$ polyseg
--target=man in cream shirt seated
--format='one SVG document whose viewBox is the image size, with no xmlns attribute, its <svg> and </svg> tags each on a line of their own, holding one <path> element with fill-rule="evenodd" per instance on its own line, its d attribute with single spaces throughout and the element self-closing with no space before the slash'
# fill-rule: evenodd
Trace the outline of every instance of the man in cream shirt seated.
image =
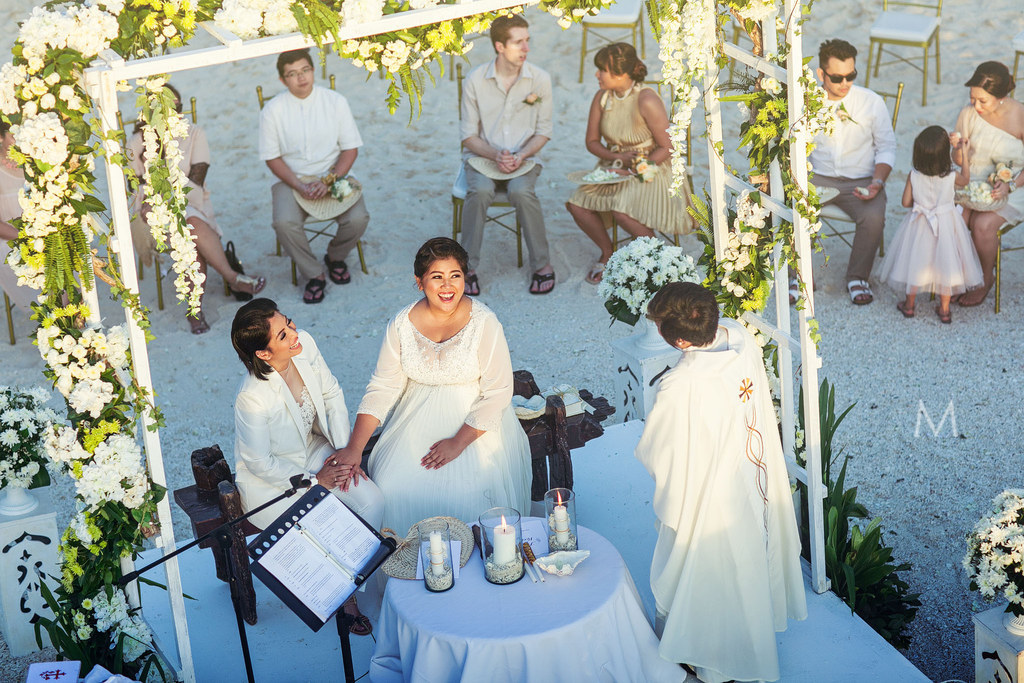
<svg viewBox="0 0 1024 683">
<path fill-rule="evenodd" d="M 858 75 L 855 61 L 857 49 L 842 39 L 832 39 L 820 44 L 818 73 L 831 105 L 845 109 L 840 116 L 841 120 L 832 136 L 819 135 L 814 139 L 815 147 L 809 157 L 814 173 L 812 182 L 815 186 L 835 188 L 840 193 L 830 202 L 854 219 L 856 228 L 846 275 L 848 293 L 853 304 L 864 305 L 874 301 L 868 280 L 884 230 L 886 203 L 885 183 L 894 165 L 896 142 L 889 113 L 882 98 L 871 90 L 852 84 Z"/>
<path fill-rule="evenodd" d="M 525 237 L 533 273 L 529 290 L 531 294 L 542 295 L 551 292 L 555 284 L 555 276 L 550 262 L 544 220 L 535 185 L 541 171 L 539 152 L 552 136 L 552 90 L 550 76 L 546 71 L 526 63 L 529 47 L 528 23 L 519 15 L 496 18 L 491 26 L 490 36 L 496 55 L 495 60 L 475 68 L 466 78 L 461 104 L 461 134 L 467 186 L 462 222 L 462 243 L 469 256 L 469 271 L 466 275 L 465 293 L 474 297 L 480 293 L 476 269 L 479 259 L 486 213 L 499 186 L 505 187 Z M 475 165 L 478 161 L 491 162 L 480 171 Z"/>
<path fill-rule="evenodd" d="M 273 226 L 280 243 L 307 283 L 303 297 L 305 304 L 319 303 L 323 300 L 327 276 L 336 284 L 347 284 L 351 279 L 345 260 L 367 228 L 369 217 L 362 196 L 350 208 L 336 217 L 338 231 L 328 246 L 322 264 L 314 255 L 302 227 L 309 216 L 294 197 L 295 191 L 308 201 L 329 197 L 330 189 L 321 179 L 331 174 L 340 178 L 349 173 L 357 157 L 362 141 L 345 96 L 314 84 L 315 70 L 308 48 L 285 52 L 278 57 L 277 68 L 281 80 L 288 90 L 272 98 L 261 111 L 259 130 L 259 155 L 279 181 L 272 186 Z"/>
</svg>

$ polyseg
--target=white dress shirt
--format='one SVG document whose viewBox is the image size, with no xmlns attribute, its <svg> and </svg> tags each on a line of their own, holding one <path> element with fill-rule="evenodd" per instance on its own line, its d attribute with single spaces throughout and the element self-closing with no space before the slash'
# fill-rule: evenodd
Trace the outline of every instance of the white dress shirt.
<svg viewBox="0 0 1024 683">
<path fill-rule="evenodd" d="M 876 164 L 886 164 L 893 168 L 895 161 L 896 142 L 890 115 L 881 96 L 863 87 L 853 85 L 849 93 L 841 100 L 827 100 L 828 104 L 834 107 L 845 106 L 845 112 L 840 112 L 841 119 L 833 136 L 817 135 L 814 140 L 815 147 L 809 157 L 815 174 L 839 178 L 854 179 L 873 176 Z"/>
<path fill-rule="evenodd" d="M 322 175 L 331 171 L 342 151 L 360 147 L 363 143 L 345 96 L 331 90 L 314 85 L 312 92 L 304 99 L 297 98 L 287 90 L 272 98 L 261 111 L 259 129 L 259 155 L 261 160 L 268 161 L 280 157 L 297 176 Z"/>
</svg>

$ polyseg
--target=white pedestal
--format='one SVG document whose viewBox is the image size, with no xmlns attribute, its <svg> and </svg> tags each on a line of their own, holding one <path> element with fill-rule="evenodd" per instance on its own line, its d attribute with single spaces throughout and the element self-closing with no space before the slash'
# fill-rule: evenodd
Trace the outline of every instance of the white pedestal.
<svg viewBox="0 0 1024 683">
<path fill-rule="evenodd" d="M 615 392 L 612 404 L 616 411 L 615 416 L 623 422 L 645 418 L 653 404 L 657 380 L 678 361 L 681 351 L 672 347 L 663 341 L 657 344 L 650 343 L 651 339 L 642 329 L 630 336 L 612 341 L 613 356 L 615 376 Z"/>
<path fill-rule="evenodd" d="M 57 564 L 57 549 L 60 539 L 56 523 L 54 509 L 48 488 L 44 487 L 29 492 L 39 500 L 39 506 L 29 513 L 14 516 L 0 515 L 0 613 L 0 626 L 12 655 L 21 656 L 38 650 L 33 624 L 38 616 L 51 616 L 40 591 L 40 575 L 45 575 L 50 588 L 55 589 L 59 583 L 60 573 Z M 44 631 L 44 645 L 49 644 Z"/>
<path fill-rule="evenodd" d="M 1005 608 L 1000 606 L 975 615 L 973 619 L 975 630 L 975 683 L 1024 683 L 1024 636 L 1018 636 L 1007 631 L 1004 625 Z"/>
</svg>

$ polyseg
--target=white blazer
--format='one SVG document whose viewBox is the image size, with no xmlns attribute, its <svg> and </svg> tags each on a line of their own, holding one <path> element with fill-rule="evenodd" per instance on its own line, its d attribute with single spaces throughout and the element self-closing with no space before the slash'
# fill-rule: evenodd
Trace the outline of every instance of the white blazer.
<svg viewBox="0 0 1024 683">
<path fill-rule="evenodd" d="M 248 511 L 283 493 L 290 486 L 289 478 L 297 474 L 308 476 L 316 483 L 315 475 L 331 452 L 346 445 L 350 432 L 350 423 L 342 389 L 328 367 L 311 336 L 301 329 L 298 333 L 303 349 L 292 360 L 308 390 L 316 410 L 317 422 L 327 440 L 314 438 L 312 447 L 308 447 L 302 424 L 300 409 L 282 377 L 272 369 L 267 380 L 260 380 L 249 374 L 241 381 L 235 403 L 235 479 L 240 492 L 243 510 Z M 270 507 L 250 519 L 259 528 L 265 528 L 297 501 L 297 495 Z"/>
</svg>

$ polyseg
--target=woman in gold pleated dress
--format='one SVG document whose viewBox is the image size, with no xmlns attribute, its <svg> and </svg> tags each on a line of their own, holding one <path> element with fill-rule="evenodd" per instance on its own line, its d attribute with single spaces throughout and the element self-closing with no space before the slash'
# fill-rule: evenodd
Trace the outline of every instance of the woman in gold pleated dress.
<svg viewBox="0 0 1024 683">
<path fill-rule="evenodd" d="M 692 220 L 686 210 L 690 191 L 686 179 L 678 197 L 670 194 L 672 180 L 671 161 L 672 143 L 667 130 L 669 123 L 664 103 L 656 91 L 642 85 L 648 71 L 630 44 L 616 43 L 601 48 L 595 56 L 596 76 L 600 87 L 591 104 L 586 134 L 586 149 L 599 159 L 599 166 L 631 178 L 614 184 L 582 185 L 567 202 L 567 208 L 579 227 L 602 251 L 585 278 L 589 283 L 596 284 L 601 280 L 605 265 L 614 250 L 602 214 L 610 214 L 611 219 L 634 236 L 653 236 L 655 230 L 668 235 L 684 234 L 691 230 Z"/>
</svg>

